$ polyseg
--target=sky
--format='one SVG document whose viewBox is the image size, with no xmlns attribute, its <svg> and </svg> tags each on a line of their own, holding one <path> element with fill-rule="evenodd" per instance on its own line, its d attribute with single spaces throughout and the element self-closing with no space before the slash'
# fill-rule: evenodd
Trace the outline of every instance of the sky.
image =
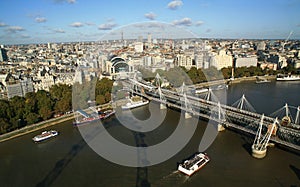
<svg viewBox="0 0 300 187">
<path fill-rule="evenodd" d="M 200 38 L 249 39 L 286 39 L 291 31 L 294 32 L 289 39 L 300 39 L 300 0 L 172 0 L 81 0 L 0 0 L 0 44 L 15 44 L 65 42 L 90 41 L 96 41 L 105 35 L 137 23 L 164 23 L 190 32 L 194 35 Z M 129 34 L 124 31 L 124 39 Z M 145 27 L 144 32 L 150 32 Z M 180 37 L 180 32 L 177 37 Z"/>
</svg>

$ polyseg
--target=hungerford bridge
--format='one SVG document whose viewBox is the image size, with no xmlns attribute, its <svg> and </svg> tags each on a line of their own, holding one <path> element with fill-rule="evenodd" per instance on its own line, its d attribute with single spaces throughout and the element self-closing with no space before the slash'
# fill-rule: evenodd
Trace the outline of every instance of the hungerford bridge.
<svg viewBox="0 0 300 187">
<path fill-rule="evenodd" d="M 128 89 L 133 94 L 138 95 L 152 101 L 160 102 L 160 108 L 164 109 L 167 107 L 178 109 L 185 112 L 185 117 L 187 118 L 195 116 L 208 120 L 212 120 L 218 124 L 218 130 L 220 131 L 224 130 L 224 127 L 235 129 L 247 133 L 255 135 L 257 132 L 260 125 L 263 114 L 256 113 L 254 109 L 244 96 L 230 107 L 217 101 L 218 100 L 210 88 L 203 98 L 193 96 L 192 94 L 187 94 L 187 87 L 183 84 L 179 92 L 177 92 L 161 88 L 162 79 L 157 74 L 155 81 L 157 86 L 154 86 L 142 80 L 137 80 L 135 77 L 121 80 L 123 87 Z M 272 136 L 270 137 L 270 141 L 283 146 L 299 151 L 300 149 L 300 127 L 299 123 L 300 107 L 292 107 L 297 110 L 295 119 L 292 118 L 290 108 L 287 104 L 280 109 L 269 116 L 265 116 L 262 124 L 264 133 L 267 133 L 270 129 L 271 124 L 276 123 L 275 129 L 272 128 Z M 279 116 L 283 113 L 283 117 Z"/>
</svg>

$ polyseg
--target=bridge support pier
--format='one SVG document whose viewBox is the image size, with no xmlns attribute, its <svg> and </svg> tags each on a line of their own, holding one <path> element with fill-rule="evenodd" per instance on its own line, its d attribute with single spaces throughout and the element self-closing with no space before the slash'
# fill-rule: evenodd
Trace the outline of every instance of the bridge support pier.
<svg viewBox="0 0 300 187">
<path fill-rule="evenodd" d="M 191 118 L 192 116 L 190 113 L 186 112 L 185 113 L 185 119 Z"/>
<path fill-rule="evenodd" d="M 220 132 L 225 130 L 225 128 L 222 124 L 218 123 L 217 129 L 219 133 Z"/>
<path fill-rule="evenodd" d="M 252 147 L 252 156 L 255 158 L 261 159 L 265 157 L 266 156 L 267 148 L 260 150 L 255 148 L 254 144 Z"/>
<path fill-rule="evenodd" d="M 167 109 L 166 104 L 162 104 L 161 102 L 160 107 L 160 109 L 166 109 L 166 107 Z"/>
</svg>

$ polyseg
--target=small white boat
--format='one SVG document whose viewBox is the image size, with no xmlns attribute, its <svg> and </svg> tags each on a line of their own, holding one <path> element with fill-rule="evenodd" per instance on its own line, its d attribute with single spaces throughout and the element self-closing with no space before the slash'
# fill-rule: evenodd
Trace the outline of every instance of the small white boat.
<svg viewBox="0 0 300 187">
<path fill-rule="evenodd" d="M 257 80 L 256 82 L 257 84 L 266 83 L 270 83 L 272 81 L 268 80 L 264 79 L 266 80 Z"/>
<path fill-rule="evenodd" d="M 212 85 L 211 90 L 217 90 L 228 89 L 228 85 L 222 84 L 221 85 L 213 86 Z"/>
<path fill-rule="evenodd" d="M 179 171 L 189 176 L 190 176 L 199 170 L 210 161 L 210 159 L 207 155 L 206 153 L 197 153 L 199 154 L 195 154 L 191 159 L 186 160 L 181 164 L 179 164 L 178 168 L 178 172 Z"/>
<path fill-rule="evenodd" d="M 257 77 L 256 78 L 256 83 L 259 84 L 264 83 L 268 83 L 272 81 L 265 79 L 267 78 Z"/>
<path fill-rule="evenodd" d="M 51 131 L 45 131 L 38 135 L 32 138 L 33 141 L 35 142 L 39 142 L 50 138 L 58 135 L 58 132 L 54 130 L 49 130 Z"/>
<path fill-rule="evenodd" d="M 204 88 L 200 89 L 196 89 L 195 92 L 197 94 L 201 94 L 206 93 L 210 90 L 207 88 Z"/>
<path fill-rule="evenodd" d="M 127 104 L 120 107 L 124 110 L 125 110 L 134 108 L 146 105 L 150 102 L 147 100 L 144 101 L 141 97 L 135 96 L 131 98 L 128 103 L 125 103 Z"/>
</svg>

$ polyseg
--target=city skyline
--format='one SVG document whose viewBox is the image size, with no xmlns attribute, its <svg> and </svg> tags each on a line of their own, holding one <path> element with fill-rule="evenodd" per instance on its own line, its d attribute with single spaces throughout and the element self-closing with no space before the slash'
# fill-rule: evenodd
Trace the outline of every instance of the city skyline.
<svg viewBox="0 0 300 187">
<path fill-rule="evenodd" d="M 300 22 L 297 17 L 300 17 L 300 1 L 296 0 L 290 0 L 260 1 L 256 0 L 250 1 L 239 1 L 235 0 L 225 1 L 218 0 L 208 1 L 182 1 L 176 0 L 160 1 L 156 0 L 152 1 L 104 1 L 59 0 L 25 1 L 17 0 L 1 2 L 0 35 L 0 44 L 18 44 L 60 42 L 93 41 L 97 41 L 106 34 L 110 32 L 128 25 L 146 22 L 155 23 L 159 22 L 179 27 L 192 33 L 200 38 L 265 39 L 286 39 L 291 31 L 293 32 L 290 39 L 300 39 Z M 145 33 L 149 32 L 145 28 Z M 180 33 L 177 38 L 181 38 Z"/>
</svg>

